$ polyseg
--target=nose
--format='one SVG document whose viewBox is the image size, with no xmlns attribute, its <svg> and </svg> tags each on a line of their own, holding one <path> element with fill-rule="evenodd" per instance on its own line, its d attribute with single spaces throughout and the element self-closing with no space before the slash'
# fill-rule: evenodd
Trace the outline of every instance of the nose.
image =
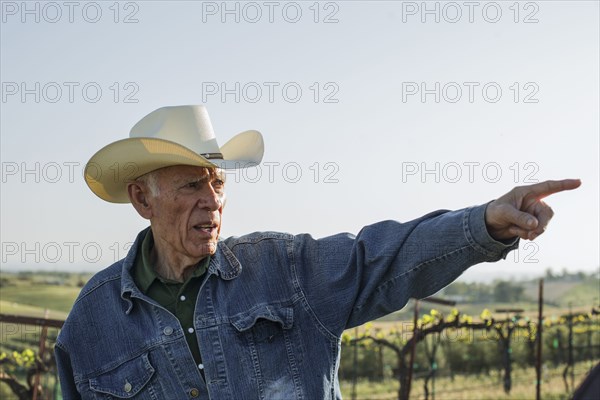
<svg viewBox="0 0 600 400">
<path fill-rule="evenodd" d="M 218 193 L 214 190 L 210 184 L 207 184 L 202 192 L 197 204 L 199 208 L 210 211 L 215 211 L 219 210 L 222 206 L 224 198 L 224 194 Z"/>
</svg>

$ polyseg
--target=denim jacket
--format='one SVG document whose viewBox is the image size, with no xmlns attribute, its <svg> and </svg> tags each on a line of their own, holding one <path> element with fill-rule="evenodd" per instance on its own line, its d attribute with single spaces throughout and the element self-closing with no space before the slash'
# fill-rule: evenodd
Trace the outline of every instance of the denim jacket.
<svg viewBox="0 0 600 400">
<path fill-rule="evenodd" d="M 204 377 L 200 372 L 186 343 L 184 331 L 175 316 L 145 295 L 135 286 L 131 273 L 138 247 L 145 234 L 141 232 L 126 257 L 94 276 L 82 290 L 56 342 L 55 351 L 63 395 L 65 399 L 301 399 L 341 399 L 337 376 L 343 331 L 402 308 L 410 297 L 422 298 L 431 295 L 451 282 L 470 266 L 485 261 L 497 261 L 519 245 L 517 240 L 507 244 L 493 240 L 485 229 L 484 205 L 452 212 L 437 211 L 407 223 L 385 221 L 364 227 L 358 235 L 339 234 L 317 240 L 306 234 L 296 235 L 268 232 L 220 240 L 208 268 L 195 307 L 194 327 L 202 356 Z"/>
</svg>

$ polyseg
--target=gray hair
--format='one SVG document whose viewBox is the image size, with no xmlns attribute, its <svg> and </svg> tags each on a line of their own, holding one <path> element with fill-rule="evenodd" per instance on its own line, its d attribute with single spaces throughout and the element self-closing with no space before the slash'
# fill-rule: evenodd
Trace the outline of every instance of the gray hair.
<svg viewBox="0 0 600 400">
<path fill-rule="evenodd" d="M 160 195 L 160 190 L 158 184 L 158 178 L 159 170 L 154 170 L 139 177 L 134 180 L 137 182 L 141 182 L 145 184 L 149 189 L 152 197 L 156 197 Z"/>
</svg>

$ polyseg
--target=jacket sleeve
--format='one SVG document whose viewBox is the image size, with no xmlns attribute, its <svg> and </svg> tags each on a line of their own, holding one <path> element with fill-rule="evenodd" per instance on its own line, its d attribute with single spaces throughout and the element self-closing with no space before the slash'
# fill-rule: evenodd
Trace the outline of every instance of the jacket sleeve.
<svg viewBox="0 0 600 400">
<path fill-rule="evenodd" d="M 57 342 L 54 348 L 55 355 L 62 396 L 63 400 L 80 399 L 82 398 L 77 390 L 75 383 L 69 355 L 65 349 Z"/>
<path fill-rule="evenodd" d="M 356 326 L 403 308 L 411 297 L 422 298 L 432 295 L 453 281 L 470 266 L 487 261 L 496 261 L 505 257 L 510 250 L 518 247 L 518 239 L 505 243 L 494 240 L 488 234 L 484 217 L 486 205 L 455 211 L 437 211 L 406 223 L 387 221 L 364 227 L 356 237 L 349 234 L 341 234 L 317 240 L 307 235 L 296 236 L 294 248 L 294 270 L 296 282 L 310 310 L 321 324 L 332 334 L 338 336 L 346 329 Z"/>
</svg>

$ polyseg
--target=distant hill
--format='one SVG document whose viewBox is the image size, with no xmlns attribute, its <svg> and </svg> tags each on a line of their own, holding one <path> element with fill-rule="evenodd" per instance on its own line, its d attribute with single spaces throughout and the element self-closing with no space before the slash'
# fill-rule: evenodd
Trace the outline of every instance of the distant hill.
<svg viewBox="0 0 600 400">
<path fill-rule="evenodd" d="M 552 281 L 544 283 L 544 302 L 559 307 L 568 307 L 570 302 L 573 306 L 596 305 L 597 307 L 600 299 L 600 279 L 589 278 L 588 279 L 577 281 L 568 280 L 564 281 Z M 525 290 L 524 294 L 528 300 L 537 302 L 538 294 L 538 282 L 528 282 L 523 284 Z"/>
</svg>

